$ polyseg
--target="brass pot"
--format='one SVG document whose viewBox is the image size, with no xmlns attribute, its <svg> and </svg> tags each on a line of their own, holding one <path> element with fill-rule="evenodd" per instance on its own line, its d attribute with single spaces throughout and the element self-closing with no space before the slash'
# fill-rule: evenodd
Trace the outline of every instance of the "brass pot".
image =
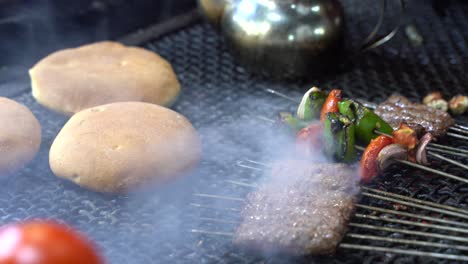
<svg viewBox="0 0 468 264">
<path fill-rule="evenodd" d="M 338 0 L 240 0 L 233 2 L 225 7 L 221 22 L 221 29 L 236 58 L 244 65 L 257 72 L 266 74 L 273 77 L 288 78 L 309 76 L 333 65 L 340 55 L 343 46 L 344 26 L 344 11 Z"/>
</svg>

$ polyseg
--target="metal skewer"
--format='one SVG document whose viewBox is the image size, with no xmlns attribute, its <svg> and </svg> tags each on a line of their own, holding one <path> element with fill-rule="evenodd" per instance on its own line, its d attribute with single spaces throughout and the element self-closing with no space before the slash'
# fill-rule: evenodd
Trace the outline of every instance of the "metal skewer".
<svg viewBox="0 0 468 264">
<path fill-rule="evenodd" d="M 403 224 L 407 225 L 423 227 L 434 229 L 447 231 L 451 231 L 463 233 L 468 233 L 468 229 L 449 227 L 441 225 L 423 223 L 415 221 L 402 220 L 388 217 L 376 216 L 364 214 L 357 213 L 356 212 L 355 217 L 365 219 L 377 220 L 381 220 L 386 222 Z"/>
<path fill-rule="evenodd" d="M 268 87 L 265 91 L 271 94 L 273 94 L 280 97 L 295 103 L 300 103 L 300 100 L 289 96 L 285 94 L 269 88 Z M 455 124 L 451 129 L 454 131 L 458 131 L 458 132 L 462 131 L 463 134 L 468 134 L 468 127 L 463 126 Z M 461 135 L 449 132 L 447 132 L 446 135 L 455 138 L 459 139 L 468 140 L 468 136 Z M 373 103 L 361 100 L 358 101 L 361 103 L 366 107 L 372 109 L 376 109 L 377 105 Z"/>
<path fill-rule="evenodd" d="M 451 137 L 464 140 L 468 140 L 468 136 L 461 135 L 449 132 L 447 132 L 446 135 Z"/>
<path fill-rule="evenodd" d="M 396 159 L 395 161 L 399 163 L 407 165 L 411 167 L 423 170 L 427 172 L 430 172 L 438 175 L 465 183 L 468 183 L 468 179 L 464 178 L 445 172 L 434 169 L 431 168 L 423 165 L 411 162 L 404 160 Z M 358 146 L 354 146 L 359 150 L 364 151 L 365 149 L 364 147 Z"/>
<path fill-rule="evenodd" d="M 451 147 L 433 143 L 430 143 L 427 149 L 430 150 L 437 152 L 448 154 L 465 158 L 468 158 L 468 150 L 459 149 Z M 439 155 L 435 155 L 435 153 L 432 153 L 431 156 L 436 158 L 439 159 L 449 162 L 458 166 L 461 164 L 453 160 Z M 266 122 L 275 123 L 275 120 L 262 116 L 258 115 L 257 114 L 256 118 Z M 382 132 L 375 129 L 375 133 L 378 134 L 390 137 L 393 137 L 390 135 Z M 465 165 L 460 167 L 466 169 Z"/>
<path fill-rule="evenodd" d="M 450 240 L 462 242 L 466 243 L 468 242 L 468 238 L 464 237 L 456 236 L 454 236 L 443 234 L 427 232 L 418 231 L 402 229 L 403 228 L 394 228 L 382 226 L 372 225 L 368 224 L 352 223 L 347 224 L 350 226 L 366 229 L 382 231 L 386 231 L 388 232 L 405 234 L 419 236 L 437 238 L 445 240 Z"/>
<path fill-rule="evenodd" d="M 468 158 L 468 154 L 460 153 L 458 153 L 442 149 L 435 148 L 428 146 L 427 145 L 426 149 L 432 151 L 434 151 L 440 153 L 448 154 L 454 156 L 456 156 L 464 158 Z"/>
<path fill-rule="evenodd" d="M 450 248 L 459 250 L 468 251 L 468 246 L 462 245 L 452 244 L 411 239 L 395 238 L 384 236 L 366 235 L 354 233 L 347 233 L 346 237 L 351 238 L 387 242 L 397 244 L 413 245 L 426 247 L 443 248 Z M 449 259 L 462 260 L 468 260 L 468 256 L 421 251 L 422 250 L 401 249 L 386 247 L 378 247 L 366 245 L 347 243 L 340 243 L 337 247 L 342 248 L 365 250 L 377 250 L 382 252 L 403 254 L 410 255 L 416 254 L 419 256 L 424 256 Z M 468 238 L 459 236 L 449 235 L 430 232 L 425 232 L 409 230 L 398 228 L 393 228 L 368 224 L 350 223 L 349 225 L 359 228 L 383 231 L 425 237 L 438 238 L 444 240 L 448 240 L 462 242 L 468 242 Z M 442 230 L 446 230 L 467 233 L 466 229 L 457 230 L 450 227 L 422 223 L 411 221 L 406 221 L 397 219 L 356 214 L 357 218 L 365 218 L 378 221 L 380 220 L 389 222 L 394 221 L 405 224 L 409 224 L 417 226 L 436 228 Z M 230 238 L 234 237 L 236 233 L 230 232 L 205 230 L 197 229 L 191 229 L 190 232 L 205 235 L 211 235 Z M 241 222 L 235 221 L 205 217 L 198 218 L 204 221 L 223 224 L 236 225 Z M 214 199 L 220 198 L 230 200 L 239 200 L 240 198 L 203 194 L 202 197 L 206 197 Z M 246 184 L 242 183 L 243 187 Z"/>
<path fill-rule="evenodd" d="M 209 235 L 225 236 L 229 237 L 233 237 L 235 233 L 225 232 L 209 231 L 207 230 L 191 229 L 190 232 L 195 233 Z"/>
<path fill-rule="evenodd" d="M 207 209 L 214 210 L 230 211 L 233 212 L 240 212 L 240 209 L 236 208 L 228 208 L 222 207 L 224 208 L 209 206 L 196 203 L 190 203 L 190 205 L 194 207 Z"/>
<path fill-rule="evenodd" d="M 449 240 L 467 243 L 468 242 L 468 238 L 460 236 L 449 235 L 430 232 L 424 232 L 420 231 L 408 230 L 400 228 L 394 228 L 382 226 L 378 226 L 369 224 L 365 224 L 355 223 L 352 222 L 347 225 L 359 228 L 390 232 L 395 233 L 407 234 L 410 235 L 428 237 L 437 238 L 445 240 Z M 240 224 L 240 222 L 232 221 L 228 221 L 220 219 L 212 218 L 198 218 L 201 220 L 205 220 L 211 222 L 221 223 L 236 224 Z M 232 233 L 228 233 L 220 232 L 224 235 L 228 234 L 235 235 Z M 374 217 L 373 220 L 379 220 L 379 217 Z"/>
<path fill-rule="evenodd" d="M 459 162 L 453 160 L 440 155 L 430 151 L 428 151 L 427 154 L 434 158 L 436 158 L 440 160 L 448 162 L 454 165 L 464 169 L 468 170 L 468 166 Z"/>
<path fill-rule="evenodd" d="M 406 244 L 424 246 L 430 247 L 445 248 L 455 248 L 455 249 L 467 251 L 468 250 L 468 246 L 456 245 L 447 244 L 430 242 L 416 240 L 402 239 L 386 237 L 375 236 L 371 235 L 364 235 L 353 233 L 349 233 L 345 235 L 347 237 L 361 239 L 390 242 L 393 243 Z"/>
<path fill-rule="evenodd" d="M 468 210 L 463 209 L 451 206 L 445 205 L 440 204 L 422 200 L 415 198 L 410 197 L 385 191 L 367 187 L 363 186 L 362 189 L 367 191 L 372 192 L 386 196 L 392 197 L 394 198 L 412 202 L 415 203 L 429 206 L 443 209 L 451 211 L 458 212 L 463 214 L 468 215 Z"/>
<path fill-rule="evenodd" d="M 237 201 L 242 202 L 246 200 L 241 198 L 236 198 L 224 196 L 216 195 L 206 194 L 196 193 L 192 195 L 205 198 L 208 198 L 221 199 L 226 200 Z"/>
<path fill-rule="evenodd" d="M 239 221 L 235 221 L 219 219 L 206 217 L 200 217 L 199 220 L 213 222 L 221 223 L 226 224 L 238 224 L 241 222 Z"/>
<path fill-rule="evenodd" d="M 394 253 L 398 254 L 419 256 L 426 257 L 431 257 L 443 259 L 457 260 L 468 261 L 468 256 L 424 251 L 419 250 L 401 249 L 396 248 L 371 246 L 358 244 L 340 243 L 338 246 L 339 248 L 361 250 L 376 251 L 388 253 Z M 440 248 L 450 248 L 467 251 L 468 247 L 460 245 L 455 245 L 422 241 L 416 240 L 400 239 L 357 234 L 353 233 L 350 233 L 345 236 L 352 238 L 372 240 L 411 245 L 415 245 Z M 212 231 L 196 229 L 191 229 L 190 232 L 205 235 L 211 235 L 232 238 L 235 234 L 231 232 Z"/>
<path fill-rule="evenodd" d="M 443 145 L 435 143 L 430 143 L 431 146 L 435 148 L 438 148 L 447 150 L 451 150 L 455 152 L 464 153 L 468 154 L 468 150 L 455 148 L 453 147 Z"/>
<path fill-rule="evenodd" d="M 295 98 L 293 98 L 285 94 L 269 88 L 266 88 L 265 91 L 271 94 L 273 94 L 277 96 L 281 97 L 292 102 L 296 103 L 300 103 L 300 100 L 299 100 Z"/>
<path fill-rule="evenodd" d="M 465 165 L 456 161 L 445 157 L 430 151 L 427 151 L 427 153 L 430 157 L 444 161 L 448 162 L 454 165 L 464 169 L 468 169 L 468 166 Z M 386 136 L 390 138 L 394 137 L 393 136 L 377 130 L 375 130 L 375 133 L 381 135 Z M 451 152 L 450 154 L 452 154 Z"/>
<path fill-rule="evenodd" d="M 434 222 L 442 223 L 450 225 L 460 226 L 467 227 L 468 229 L 468 223 L 465 223 L 446 219 L 420 215 L 411 213 L 394 210 L 381 208 L 362 204 L 357 204 L 356 207 L 361 209 L 389 214 L 400 216 L 410 217 L 411 218 L 424 220 Z"/>
<path fill-rule="evenodd" d="M 341 248 L 354 249 L 361 250 L 376 251 L 388 253 L 395 253 L 399 254 L 408 255 L 428 257 L 432 257 L 444 259 L 457 260 L 468 261 L 468 256 L 457 255 L 432 252 L 428 252 L 416 250 L 399 249 L 395 248 L 383 247 L 372 246 L 353 244 L 346 243 L 342 243 L 338 246 Z"/>
<path fill-rule="evenodd" d="M 405 220 L 388 216 L 363 214 L 358 212 L 354 215 L 359 219 L 367 219 L 376 223 L 387 222 L 414 226 L 424 228 L 468 234 L 468 223 L 445 219 L 441 217 L 434 217 L 421 214 L 404 212 L 360 204 L 356 204 L 357 208 L 371 211 L 429 221 L 429 223 L 410 220 Z M 413 208 L 417 208 L 452 216 L 468 219 L 468 210 L 435 203 L 367 187 L 362 187 L 363 195 L 376 199 L 405 205 Z M 347 233 L 346 237 L 352 239 L 359 239 L 373 241 L 387 242 L 393 244 L 398 244 L 447 249 L 449 248 L 464 251 L 468 251 L 468 245 L 452 244 L 445 242 L 433 242 L 415 239 L 397 238 L 385 236 L 368 235 L 355 233 Z M 357 228 L 382 231 L 426 238 L 435 238 L 444 241 L 455 241 L 463 243 L 468 243 L 468 237 L 465 235 L 461 236 L 444 234 L 424 231 L 410 230 L 379 225 L 353 222 L 348 225 Z M 388 253 L 392 253 L 423 256 L 457 260 L 468 260 L 468 256 L 409 249 L 400 249 L 392 247 L 379 247 L 354 243 L 345 242 L 338 244 L 338 248 L 379 251 Z M 232 238 L 236 234 L 231 232 L 191 229 L 192 233 Z M 240 164 L 246 165 L 250 164 L 248 168 L 262 171 L 272 166 L 267 163 L 260 162 L 252 160 L 246 160 Z M 238 201 L 245 202 L 245 199 L 220 195 L 202 194 L 196 194 L 197 197 L 212 199 L 221 199 L 231 201 Z M 240 224 L 240 221 L 220 219 L 209 217 L 200 217 L 200 220 L 215 223 L 234 225 Z M 258 184 L 231 180 L 226 180 L 228 183 L 249 188 L 257 188 Z"/>
<path fill-rule="evenodd" d="M 389 200 L 400 204 L 404 204 L 409 206 L 427 210 L 450 215 L 463 218 L 468 219 L 468 210 L 463 209 L 422 200 L 406 196 L 384 191 L 363 186 L 360 188 L 363 190 L 362 194 L 368 196 L 379 199 L 384 200 Z M 230 180 L 226 180 L 227 183 L 229 183 L 241 186 L 253 188 L 259 187 L 255 184 L 236 181 Z M 271 167 L 268 164 L 250 160 L 245 160 L 247 162 L 262 166 L 264 168 L 255 168 L 258 170 L 262 171 L 266 168 Z M 462 224 L 458 222 L 450 222 L 452 223 L 468 227 L 468 224 Z M 444 221 L 443 219 L 439 219 L 436 221 Z M 397 210 L 392 212 L 398 212 Z"/>
<path fill-rule="evenodd" d="M 465 219 L 468 219 L 468 210 L 466 210 L 450 206 L 425 201 L 418 199 L 396 194 L 363 186 L 361 189 L 363 190 L 361 194 L 370 197 L 382 200 L 389 201 L 413 207 L 453 216 Z M 237 185 L 247 187 L 254 188 L 258 187 L 257 185 L 235 181 L 227 180 L 226 182 Z M 266 164 L 254 161 L 255 164 L 260 165 L 265 168 L 255 168 L 262 171 L 270 166 Z M 246 162 L 253 162 L 250 160 L 246 160 Z M 461 224 L 463 225 L 468 227 L 468 224 Z"/>
<path fill-rule="evenodd" d="M 466 130 L 452 126 L 453 127 L 448 128 L 451 130 L 459 132 L 463 134 L 464 134 L 468 135 L 468 130 Z"/>
<path fill-rule="evenodd" d="M 464 131 L 468 131 L 468 126 L 458 125 L 460 124 L 455 124 L 454 127 L 464 130 Z"/>
</svg>

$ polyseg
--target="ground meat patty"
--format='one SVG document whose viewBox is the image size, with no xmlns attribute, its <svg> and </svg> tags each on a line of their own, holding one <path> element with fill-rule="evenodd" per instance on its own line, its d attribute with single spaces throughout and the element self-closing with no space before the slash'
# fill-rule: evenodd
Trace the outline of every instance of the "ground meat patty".
<svg viewBox="0 0 468 264">
<path fill-rule="evenodd" d="M 375 112 L 387 122 L 395 129 L 397 129 L 401 123 L 405 123 L 412 128 L 419 132 L 419 134 L 429 132 L 436 137 L 444 136 L 449 127 L 455 123 L 454 119 L 446 112 L 420 104 L 410 102 L 406 97 L 399 95 L 393 95 L 378 106 Z"/>
<path fill-rule="evenodd" d="M 234 244 L 250 249 L 259 250 L 265 253 L 283 253 L 295 255 L 324 254 L 333 253 L 347 230 L 347 224 L 355 207 L 356 197 L 358 190 L 358 180 L 355 172 L 344 164 L 308 164 L 301 162 L 294 161 L 275 164 L 272 173 L 272 177 L 268 183 L 261 184 L 259 188 L 247 196 L 246 204 L 241 212 L 242 220 L 234 235 Z"/>
</svg>

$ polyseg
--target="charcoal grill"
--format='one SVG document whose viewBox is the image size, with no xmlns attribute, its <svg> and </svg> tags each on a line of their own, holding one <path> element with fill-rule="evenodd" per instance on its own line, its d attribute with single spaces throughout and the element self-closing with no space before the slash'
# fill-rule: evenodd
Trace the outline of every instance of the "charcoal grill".
<svg viewBox="0 0 468 264">
<path fill-rule="evenodd" d="M 311 83 L 325 88 L 339 87 L 345 90 L 347 96 L 365 99 L 374 102 L 383 101 L 391 92 L 398 92 L 414 100 L 418 100 L 432 90 L 439 90 L 448 95 L 468 92 L 468 50 L 466 46 L 468 31 L 468 5 L 461 1 L 452 1 L 445 11 L 446 16 L 438 16 L 427 1 L 416 0 L 409 6 L 407 23 L 414 24 L 425 41 L 417 47 L 402 32 L 387 45 L 364 55 L 345 65 L 338 66 L 332 74 L 311 81 L 283 82 L 272 82 L 262 77 L 253 75 L 237 64 L 217 32 L 193 13 L 153 26 L 123 38 L 124 42 L 141 46 L 157 52 L 172 63 L 185 90 L 174 109 L 186 115 L 200 131 L 204 143 L 205 157 L 197 171 L 183 180 L 145 194 L 112 196 L 89 192 L 54 177 L 48 166 L 48 150 L 55 136 L 66 121 L 64 117 L 54 114 L 37 104 L 31 96 L 28 87 L 15 80 L 6 80 L 0 87 L 0 93 L 29 106 L 43 126 L 43 143 L 38 156 L 29 166 L 12 176 L 1 180 L 0 195 L 0 224 L 21 220 L 39 218 L 51 218 L 66 222 L 83 231 L 98 243 L 110 263 L 264 263 L 283 263 L 287 261 L 309 263 L 409 263 L 450 262 L 441 260 L 365 251 L 339 250 L 335 256 L 290 259 L 286 257 L 258 256 L 233 248 L 227 239 L 192 235 L 188 232 L 197 222 L 198 212 L 188 205 L 193 201 L 192 193 L 218 192 L 225 187 L 222 180 L 248 180 L 251 175 L 235 166 L 240 157 L 255 157 L 260 150 L 255 142 L 248 142 L 250 131 L 236 131 L 236 122 L 246 122 L 255 127 L 255 122 L 249 118 L 253 112 L 273 113 L 290 107 L 287 102 L 265 94 L 264 89 L 271 88 L 298 97 Z M 418 171 L 402 167 L 387 172 L 372 183 L 371 187 L 430 201 L 468 209 L 468 186 Z M 356 36 L 371 29 L 372 24 L 356 21 L 349 25 L 350 36 Z M 363 10 L 348 2 L 348 12 L 356 20 L 368 20 Z M 436 167 L 461 175 L 467 175 L 464 171 L 439 162 Z M 468 149 L 468 142 L 449 140 L 442 143 Z M 224 133 L 216 136 L 210 132 L 210 127 L 216 127 Z M 443 253 L 461 253 L 453 249 L 438 249 Z M 237 150 L 234 154 L 223 146 L 236 146 Z M 467 117 L 456 119 L 461 125 L 468 122 Z M 18 76 L 27 75 L 23 68 Z M 238 192 L 234 189 L 222 192 Z M 245 98 L 256 98 L 254 102 Z M 355 234 L 359 230 L 350 228 Z"/>
</svg>

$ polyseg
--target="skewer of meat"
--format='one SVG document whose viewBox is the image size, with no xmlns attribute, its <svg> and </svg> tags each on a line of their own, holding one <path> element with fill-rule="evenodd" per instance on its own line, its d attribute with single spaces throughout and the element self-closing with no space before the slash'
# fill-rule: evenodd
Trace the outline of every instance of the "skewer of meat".
<svg viewBox="0 0 468 264">
<path fill-rule="evenodd" d="M 436 137 L 440 137 L 445 135 L 464 140 L 468 140 L 468 127 L 462 125 L 456 124 L 453 118 L 446 112 L 420 104 L 410 102 L 407 98 L 399 95 L 392 95 L 389 99 L 379 105 L 372 103 L 359 100 L 361 102 L 368 108 L 375 109 L 375 113 L 379 115 L 387 122 L 395 128 L 398 128 L 403 121 L 407 123 L 409 126 L 423 134 L 424 131 L 432 133 Z M 272 89 L 265 89 L 266 92 L 283 98 L 296 103 L 302 102 L 299 100 Z M 457 134 L 453 132 L 447 132 L 450 130 L 455 131 L 462 134 Z M 434 147 L 441 147 L 437 144 L 433 144 Z M 460 149 L 451 149 L 457 151 Z"/>
<path fill-rule="evenodd" d="M 396 248 L 392 247 L 377 247 L 359 243 L 359 239 L 425 247 L 450 248 L 467 251 L 468 246 L 464 245 L 468 240 L 465 236 L 450 235 L 433 232 L 388 227 L 381 224 L 387 222 L 464 234 L 468 234 L 468 223 L 447 219 L 452 216 L 467 220 L 468 214 L 466 210 L 424 201 L 362 186 L 361 195 L 374 199 L 388 201 L 445 215 L 445 218 L 425 215 L 421 213 L 404 212 L 357 203 L 357 194 L 358 190 L 352 170 L 344 164 L 307 164 L 296 161 L 276 163 L 271 166 L 263 163 L 246 161 L 247 167 L 259 170 L 271 169 L 270 181 L 259 185 L 243 182 L 229 181 L 229 183 L 252 189 L 246 199 L 206 194 L 194 194 L 201 199 L 221 199 L 239 202 L 243 209 L 227 208 L 217 208 L 223 210 L 230 210 L 240 214 L 240 220 L 228 220 L 204 217 L 204 221 L 237 226 L 233 232 L 192 229 L 193 233 L 231 237 L 235 245 L 264 252 L 283 253 L 295 255 L 324 254 L 332 253 L 338 248 L 382 251 L 382 252 L 435 257 L 457 260 L 468 260 L 468 256 Z M 376 230 L 422 237 L 417 239 L 395 238 L 384 236 L 368 235 L 364 233 L 347 233 L 347 225 L 360 230 Z M 459 242 L 460 244 L 441 242 L 427 242 L 426 238 L 436 238 Z M 216 210 L 215 208 L 201 204 L 191 204 L 199 209 Z M 354 220 L 350 222 L 355 209 Z M 410 217 L 410 221 L 400 217 Z M 243 163 L 238 164 L 243 167 Z"/>
<path fill-rule="evenodd" d="M 364 135 L 359 139 L 367 141 L 365 143 L 369 143 L 371 138 L 377 136 L 377 134 L 387 134 L 391 133 L 392 129 L 390 126 L 385 123 L 385 120 L 371 120 L 379 117 L 370 111 L 360 115 L 369 115 L 360 118 L 365 121 L 359 123 L 361 131 L 357 136 Z M 320 94 L 325 94 L 316 88 L 311 88 L 304 96 L 300 103 L 298 110 L 298 116 L 300 119 L 309 118 L 309 119 L 313 118 L 311 112 L 318 112 L 319 110 L 312 108 L 323 104 L 323 108 L 321 110 L 321 120 L 326 111 L 338 111 L 338 109 L 330 109 L 326 110 L 327 105 L 321 101 Z M 448 162 L 461 168 L 466 169 L 466 165 L 433 152 L 437 152 L 462 157 L 468 158 L 468 150 L 459 149 L 432 143 L 432 136 L 430 141 L 425 144 L 424 154 L 427 146 L 429 151 L 427 154 L 433 158 Z M 356 108 L 363 107 L 358 103 L 352 100 L 349 100 L 338 103 L 334 105 L 340 104 L 339 107 L 348 108 L 343 110 L 346 111 L 352 112 L 352 107 Z M 440 134 L 443 128 L 438 121 L 438 127 L 434 124 L 428 128 L 428 133 L 432 132 Z M 267 89 L 268 92 L 292 101 L 297 102 L 295 99 L 271 89 Z M 304 115 L 303 107 L 309 108 L 308 115 Z M 327 98 L 332 97 L 333 90 Z M 379 126 L 375 126 L 376 122 L 380 124 Z M 419 131 L 424 131 L 419 128 L 418 127 Z M 441 113 L 443 114 L 449 115 L 443 112 Z M 439 111 L 431 108 L 432 110 Z M 414 130 L 413 128 L 409 127 L 409 128 Z M 311 102 L 304 101 L 306 100 Z"/>
<path fill-rule="evenodd" d="M 418 169 L 444 177 L 464 183 L 468 183 L 468 179 L 443 171 L 438 170 L 427 166 L 423 164 L 419 164 L 408 160 L 409 155 L 406 149 L 402 149 L 404 155 L 400 155 L 391 150 L 384 150 L 381 156 L 380 155 L 378 161 L 376 157 L 372 158 L 373 160 L 378 162 L 380 166 L 373 169 L 374 172 L 370 173 L 371 176 L 365 176 L 364 178 L 370 180 L 376 176 L 381 171 L 385 170 L 390 165 L 395 162 L 417 169 Z M 315 155 L 317 150 L 321 149 L 322 139 L 320 135 L 322 127 L 318 125 L 318 130 L 313 129 L 305 129 L 307 135 L 298 135 L 298 139 L 302 136 L 306 137 L 307 145 L 302 140 L 298 141 L 300 149 L 299 154 L 302 155 Z M 429 154 L 443 160 L 466 169 L 464 164 L 455 161 L 428 151 Z M 261 116 L 255 116 L 264 121 L 271 122 L 269 123 L 274 124 L 278 121 Z M 353 147 L 361 151 L 366 151 L 365 147 L 354 145 Z M 421 146 L 420 150 L 424 151 L 429 150 L 427 146 Z M 381 150 L 387 145 L 380 148 L 376 155 L 380 154 Z M 310 153 L 309 149 L 311 149 L 316 152 Z M 389 135 L 385 135 L 386 138 Z M 308 127 L 312 128 L 313 126 Z"/>
</svg>

